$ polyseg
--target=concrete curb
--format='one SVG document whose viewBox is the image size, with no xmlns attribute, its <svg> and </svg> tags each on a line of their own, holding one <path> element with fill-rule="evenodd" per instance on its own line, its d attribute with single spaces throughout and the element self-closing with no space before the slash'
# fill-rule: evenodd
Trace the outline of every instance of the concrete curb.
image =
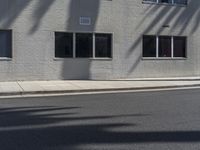
<svg viewBox="0 0 200 150">
<path fill-rule="evenodd" d="M 120 91 L 124 91 L 133 90 L 137 91 L 142 90 L 149 90 L 164 89 L 173 88 L 171 89 L 179 88 L 183 88 L 200 87 L 200 84 L 192 84 L 188 85 L 179 85 L 161 86 L 155 86 L 137 87 L 119 88 L 113 88 L 95 89 L 84 89 L 66 90 L 58 90 L 40 91 L 29 91 L 11 92 L 0 92 L 0 96 L 19 96 L 34 95 L 51 94 L 71 94 L 79 93 L 94 92 L 103 92 Z"/>
</svg>

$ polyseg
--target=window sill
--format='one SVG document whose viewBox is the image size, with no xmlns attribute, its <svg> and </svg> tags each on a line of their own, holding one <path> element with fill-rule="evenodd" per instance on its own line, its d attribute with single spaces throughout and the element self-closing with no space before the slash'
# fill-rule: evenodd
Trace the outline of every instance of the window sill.
<svg viewBox="0 0 200 150">
<path fill-rule="evenodd" d="M 150 2 L 145 1 L 141 2 L 144 4 L 148 4 L 159 5 L 172 6 L 186 7 L 187 7 L 187 4 L 172 4 L 166 3 L 162 3 Z"/>
<path fill-rule="evenodd" d="M 91 60 L 99 60 L 102 61 L 100 60 L 105 61 L 110 61 L 114 58 L 103 57 L 101 58 L 88 58 Z"/>
<path fill-rule="evenodd" d="M 78 58 L 54 58 L 54 61 L 60 61 L 73 59 L 74 60 L 86 59 L 90 60 L 94 60 L 107 61 L 111 61 L 113 58 L 104 57 L 100 58 L 87 58 L 81 57 L 83 58 L 80 57 Z"/>
<path fill-rule="evenodd" d="M 71 57 L 62 58 L 56 57 L 52 59 L 55 61 L 57 61 L 69 59 L 75 59 Z"/>
<path fill-rule="evenodd" d="M 6 57 L 0 57 L 0 61 L 12 61 L 12 58 Z"/>
<path fill-rule="evenodd" d="M 185 57 L 173 57 L 175 58 L 169 57 L 164 57 L 166 58 L 158 57 L 159 58 L 155 57 L 142 57 L 142 60 L 187 60 L 187 58 Z"/>
</svg>

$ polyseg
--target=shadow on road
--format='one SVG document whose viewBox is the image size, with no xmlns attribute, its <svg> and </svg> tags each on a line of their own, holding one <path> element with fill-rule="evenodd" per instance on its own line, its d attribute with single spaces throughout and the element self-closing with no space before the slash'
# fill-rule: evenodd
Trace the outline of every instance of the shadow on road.
<svg viewBox="0 0 200 150">
<path fill-rule="evenodd" d="M 54 107 L 44 106 L 42 107 L 27 107 L 5 108 L 0 108 L 0 144 L 1 150 L 19 149 L 20 150 L 41 150 L 57 149 L 67 149 L 79 150 L 81 145 L 89 145 L 104 144 L 108 145 L 117 144 L 149 143 L 180 142 L 200 142 L 200 131 L 159 131 L 137 132 L 129 131 L 131 132 L 119 131 L 115 129 L 121 128 L 134 127 L 138 124 L 116 123 L 103 123 L 99 122 L 95 123 L 88 123 L 88 121 L 95 120 L 118 118 L 127 117 L 133 117 L 130 119 L 134 119 L 134 117 L 144 117 L 149 115 L 147 114 L 128 114 L 116 115 L 94 116 L 82 116 L 78 113 L 78 109 L 83 109 L 80 107 Z"/>
</svg>

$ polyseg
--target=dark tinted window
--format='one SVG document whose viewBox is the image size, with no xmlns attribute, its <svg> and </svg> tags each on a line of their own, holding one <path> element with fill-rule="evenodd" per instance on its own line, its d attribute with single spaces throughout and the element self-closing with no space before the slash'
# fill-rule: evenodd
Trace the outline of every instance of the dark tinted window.
<svg viewBox="0 0 200 150">
<path fill-rule="evenodd" d="M 177 4 L 181 4 L 186 5 L 187 4 L 187 0 L 174 0 L 174 3 Z"/>
<path fill-rule="evenodd" d="M 174 37 L 174 57 L 186 57 L 186 37 Z"/>
<path fill-rule="evenodd" d="M 11 58 L 12 56 L 12 31 L 8 30 L 0 30 L 0 57 L 7 57 Z"/>
<path fill-rule="evenodd" d="M 157 0 L 142 0 L 145 2 L 157 2 Z"/>
<path fill-rule="evenodd" d="M 110 34 L 95 34 L 95 57 L 111 57 L 112 41 L 112 35 Z"/>
<path fill-rule="evenodd" d="M 73 57 L 73 33 L 68 33 L 56 32 L 55 35 L 55 57 L 65 58 L 68 57 Z"/>
<path fill-rule="evenodd" d="M 93 34 L 87 33 L 77 33 L 76 36 L 76 57 L 92 57 L 93 55 Z"/>
<path fill-rule="evenodd" d="M 143 57 L 156 57 L 156 36 L 143 36 Z"/>
<path fill-rule="evenodd" d="M 148 2 L 157 3 L 161 3 L 172 4 L 176 4 L 187 5 L 187 0 L 157 0 L 159 1 L 155 0 L 143 0 L 143 2 Z"/>
<path fill-rule="evenodd" d="M 172 3 L 172 0 L 159 0 L 160 3 Z"/>
<path fill-rule="evenodd" d="M 159 36 L 159 57 L 171 57 L 171 37 L 165 36 Z"/>
</svg>

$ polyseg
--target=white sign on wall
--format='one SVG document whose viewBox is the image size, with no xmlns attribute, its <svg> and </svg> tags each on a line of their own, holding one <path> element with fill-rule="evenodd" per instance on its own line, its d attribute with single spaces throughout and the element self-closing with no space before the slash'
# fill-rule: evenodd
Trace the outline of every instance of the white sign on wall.
<svg viewBox="0 0 200 150">
<path fill-rule="evenodd" d="M 79 25 L 91 25 L 91 17 L 80 17 L 79 23 L 81 24 Z"/>
</svg>

